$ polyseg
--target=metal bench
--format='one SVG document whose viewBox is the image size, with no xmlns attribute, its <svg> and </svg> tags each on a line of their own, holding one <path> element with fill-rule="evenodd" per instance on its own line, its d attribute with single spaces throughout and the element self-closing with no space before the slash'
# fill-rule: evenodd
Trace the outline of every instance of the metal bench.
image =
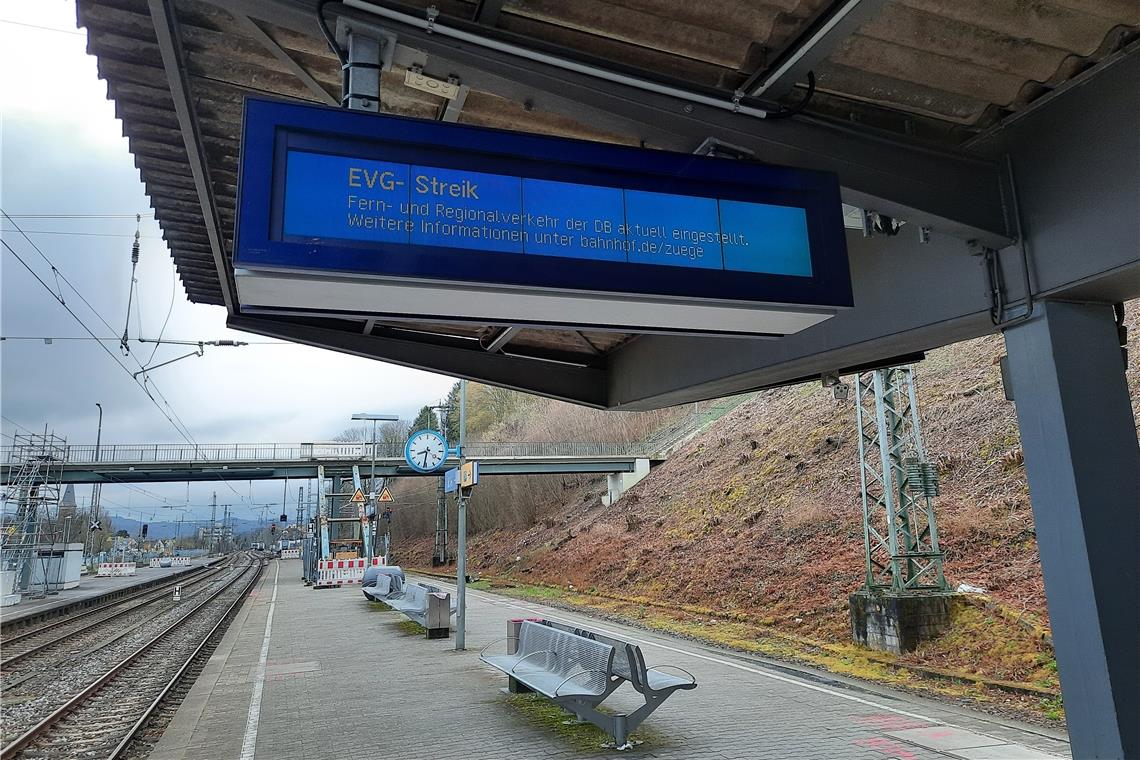
<svg viewBox="0 0 1140 760">
<path fill-rule="evenodd" d="M 613 736 L 617 749 L 630 748 L 629 732 L 635 729 L 675 691 L 696 689 L 696 679 L 681 668 L 666 665 L 647 667 L 640 647 L 633 643 L 591 631 L 548 621 L 522 623 L 516 654 L 486 655 L 487 646 L 480 655 L 483 660 L 529 689 L 542 694 L 574 713 L 579 719 L 590 722 Z M 521 670 L 517 665 L 537 660 L 545 664 L 543 655 L 527 653 L 552 649 L 547 642 L 553 637 L 561 636 L 607 648 L 611 654 L 606 667 L 607 681 L 603 686 L 596 681 L 586 695 L 568 694 L 565 688 L 548 691 L 549 679 L 532 677 L 525 664 Z M 606 714 L 594 708 L 620 686 L 627 681 L 646 701 L 631 714 Z M 595 665 L 580 665 L 577 674 L 601 670 Z M 562 666 L 568 676 L 573 672 L 573 663 L 563 662 Z M 683 677 L 665 673 L 664 669 L 681 671 Z M 582 651 L 583 644 L 578 644 L 578 651 Z"/>
<path fill-rule="evenodd" d="M 389 575 L 380 575 L 362 588 L 363 595 L 371 601 L 384 602 L 386 597 L 393 592 L 392 584 L 393 586 L 394 577 Z"/>
<path fill-rule="evenodd" d="M 517 650 L 514 654 L 488 655 L 486 651 L 490 644 L 481 651 L 480 658 L 485 662 L 581 717 L 606 698 L 616 686 L 612 670 L 615 650 L 612 646 L 536 623 L 528 621 L 521 626 Z"/>
<path fill-rule="evenodd" d="M 365 571 L 362 581 L 362 587 L 374 586 L 378 578 L 385 575 L 393 576 L 391 590 L 397 592 L 401 592 L 406 581 L 403 570 L 398 566 L 386 565 L 368 567 Z"/>
<path fill-rule="evenodd" d="M 414 583 L 405 585 L 400 593 L 392 590 L 396 582 L 396 576 L 383 576 L 377 577 L 377 585 L 363 589 L 366 597 L 373 601 L 380 602 L 403 614 L 427 629 L 429 638 L 446 638 L 449 632 L 450 618 L 456 611 L 456 605 L 447 593 L 449 610 L 445 620 L 442 619 L 444 611 L 440 610 L 441 620 L 432 620 L 429 614 L 430 604 L 429 593 L 446 593 L 438 587 L 426 584 Z M 387 578 L 387 593 L 384 592 Z"/>
</svg>

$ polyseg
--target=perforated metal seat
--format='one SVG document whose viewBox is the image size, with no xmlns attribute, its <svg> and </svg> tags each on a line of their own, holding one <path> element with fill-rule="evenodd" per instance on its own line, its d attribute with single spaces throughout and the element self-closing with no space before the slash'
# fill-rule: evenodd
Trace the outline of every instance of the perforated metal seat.
<svg viewBox="0 0 1140 760">
<path fill-rule="evenodd" d="M 588 701 L 600 701 L 612 691 L 611 681 L 614 650 L 612 646 L 526 620 L 521 626 L 517 653 L 509 655 L 481 655 L 484 661 L 509 675 L 533 690 L 549 698 L 578 698 Z"/>
<path fill-rule="evenodd" d="M 421 625 L 427 626 L 428 602 L 428 594 L 441 591 L 438 587 L 424 584 L 414 583 L 405 585 L 402 593 L 394 593 L 381 597 L 368 596 L 372 599 L 382 602 L 395 610 L 400 612 Z M 450 604 L 450 613 L 454 614 L 456 610 L 456 604 L 453 600 Z M 370 589 L 364 589 L 367 596 Z"/>
<path fill-rule="evenodd" d="M 384 575 L 378 575 L 371 586 L 364 586 L 363 591 L 365 597 L 373 601 L 385 601 L 384 597 L 391 593 L 392 576 Z"/>
<path fill-rule="evenodd" d="M 548 697 L 614 736 L 616 746 L 627 746 L 628 734 L 663 703 L 674 691 L 695 689 L 697 684 L 693 676 L 679 667 L 666 665 L 647 668 L 639 645 L 608 635 L 551 621 L 534 622 L 525 621 L 520 628 L 518 651 L 514 654 L 492 655 L 481 654 L 481 658 L 525 686 Z M 590 644 L 609 648 L 612 653 L 609 660 L 607 684 L 591 683 L 584 674 L 558 686 L 556 672 L 565 672 L 566 661 L 559 662 L 558 657 L 572 658 L 581 654 L 581 648 Z M 625 681 L 644 697 L 646 703 L 630 714 L 600 712 L 594 708 Z M 578 648 L 560 650 L 557 643 L 559 635 L 569 638 Z M 675 675 L 664 670 L 674 670 L 684 675 Z"/>
</svg>

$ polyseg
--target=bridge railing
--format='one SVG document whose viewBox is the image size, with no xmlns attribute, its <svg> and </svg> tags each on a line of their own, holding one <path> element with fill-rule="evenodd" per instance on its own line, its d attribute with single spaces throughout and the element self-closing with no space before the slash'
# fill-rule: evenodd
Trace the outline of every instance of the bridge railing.
<svg viewBox="0 0 1140 760">
<path fill-rule="evenodd" d="M 117 464 L 230 462 L 298 462 L 338 460 L 368 460 L 373 458 L 372 443 L 321 443 L 187 444 L 113 444 L 100 446 L 97 451 L 95 445 L 69 445 L 58 455 L 68 464 Z M 490 458 L 499 457 L 522 458 L 650 456 L 639 444 L 584 442 L 475 442 L 467 445 L 466 455 L 473 458 Z M 403 459 L 403 445 L 377 442 L 375 449 L 375 459 Z M 14 465 L 26 456 L 20 447 L 4 446 L 0 448 L 0 461 Z"/>
</svg>

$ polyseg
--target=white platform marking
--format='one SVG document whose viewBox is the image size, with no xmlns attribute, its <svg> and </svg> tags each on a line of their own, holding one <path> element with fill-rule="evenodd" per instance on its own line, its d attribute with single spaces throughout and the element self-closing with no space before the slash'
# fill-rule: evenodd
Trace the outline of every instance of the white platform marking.
<svg viewBox="0 0 1140 760">
<path fill-rule="evenodd" d="M 254 685 L 247 717 L 247 723 L 242 745 L 241 760 L 253 760 L 255 752 L 262 697 L 271 637 L 272 624 L 278 589 L 278 581 L 281 563 L 277 560 L 273 587 Z"/>
</svg>

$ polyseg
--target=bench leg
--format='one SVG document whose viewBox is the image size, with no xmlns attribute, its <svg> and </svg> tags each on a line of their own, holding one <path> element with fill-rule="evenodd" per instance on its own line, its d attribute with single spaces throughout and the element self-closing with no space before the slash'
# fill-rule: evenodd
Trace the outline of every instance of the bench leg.
<svg viewBox="0 0 1140 760">
<path fill-rule="evenodd" d="M 533 693 L 533 690 L 513 677 L 508 676 L 508 692 L 520 694 L 527 693 Z"/>
<path fill-rule="evenodd" d="M 615 748 L 620 749 L 625 748 L 628 742 L 628 735 L 627 716 L 623 714 L 618 714 L 613 716 L 613 733 L 615 741 Z"/>
</svg>

